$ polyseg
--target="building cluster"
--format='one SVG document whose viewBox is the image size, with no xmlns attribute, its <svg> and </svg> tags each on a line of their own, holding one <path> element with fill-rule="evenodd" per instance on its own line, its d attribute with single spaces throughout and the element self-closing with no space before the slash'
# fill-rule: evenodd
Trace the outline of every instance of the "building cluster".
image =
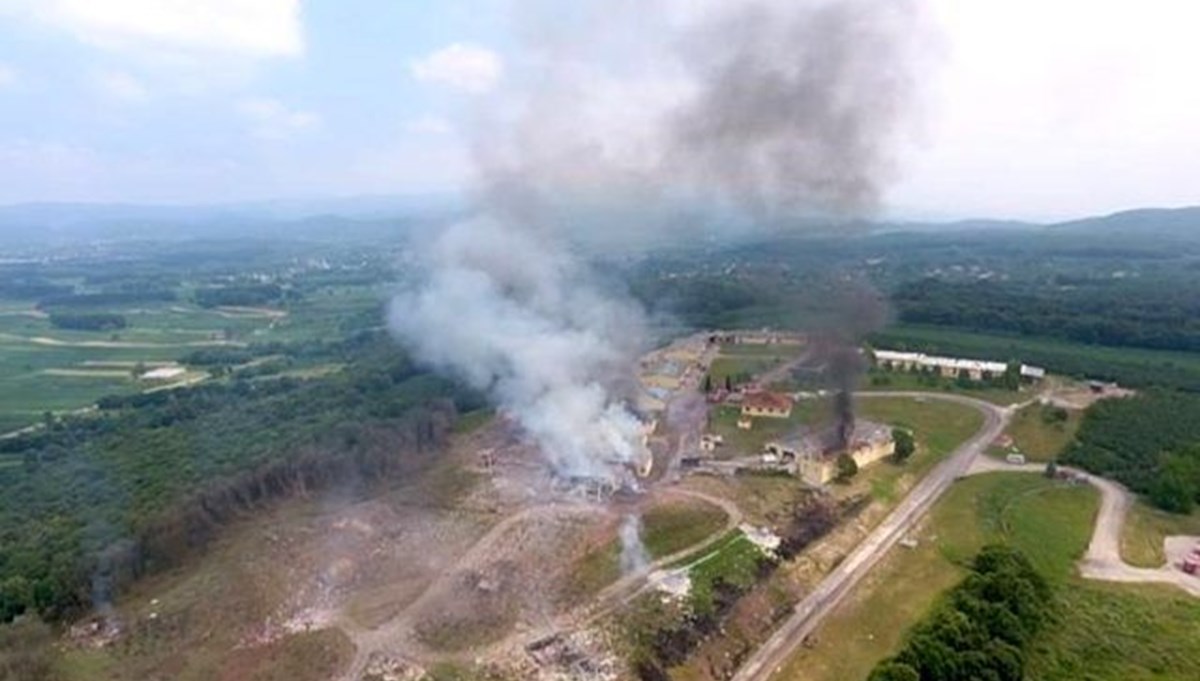
<svg viewBox="0 0 1200 681">
<path fill-rule="evenodd" d="M 956 378 L 961 375 L 967 375 L 971 380 L 978 381 L 1002 376 L 1008 371 L 1008 365 L 1001 362 L 928 355 L 920 353 L 885 350 L 876 350 L 874 354 L 878 366 L 891 370 L 930 370 L 944 377 Z M 1046 370 L 1040 367 L 1020 364 L 1020 376 L 1026 380 L 1041 380 L 1046 376 Z"/>
</svg>

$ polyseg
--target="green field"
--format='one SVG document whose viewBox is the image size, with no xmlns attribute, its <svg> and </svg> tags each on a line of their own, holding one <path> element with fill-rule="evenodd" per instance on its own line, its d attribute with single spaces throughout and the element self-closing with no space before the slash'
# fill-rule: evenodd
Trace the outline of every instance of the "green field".
<svg viewBox="0 0 1200 681">
<path fill-rule="evenodd" d="M 1024 391 L 1014 391 L 980 385 L 967 388 L 959 387 L 953 379 L 930 377 L 904 372 L 871 371 L 868 382 L 860 389 L 865 392 L 909 391 L 944 392 L 963 395 L 1005 406 L 1030 399 L 1031 393 L 1027 387 Z"/>
<path fill-rule="evenodd" d="M 1163 587 L 1130 587 L 1084 581 L 1075 576 L 1074 563 L 1087 547 L 1099 496 L 1092 488 L 1064 486 L 1031 474 L 1001 473 L 971 478 L 957 483 L 937 505 L 919 535 L 921 541 L 915 550 L 894 549 L 859 591 L 818 630 L 815 646 L 796 655 L 783 677 L 811 681 L 864 679 L 876 663 L 899 649 L 906 631 L 927 612 L 941 594 L 964 576 L 964 565 L 985 543 L 1006 542 L 1021 550 L 1056 587 L 1059 620 L 1046 632 L 1031 653 L 1026 678 L 1033 681 L 1156 679 L 1195 679 L 1194 661 L 1200 658 L 1200 607 L 1182 592 Z"/>
<path fill-rule="evenodd" d="M 829 407 L 825 400 L 808 399 L 797 401 L 789 419 L 775 418 L 753 418 L 753 426 L 751 430 L 738 429 L 737 423 L 741 417 L 740 407 L 729 405 L 715 405 L 710 412 L 710 432 L 723 437 L 726 444 L 724 451 L 718 449 L 718 454 L 737 455 L 752 455 L 761 453 L 767 442 L 785 436 L 803 425 L 811 425 L 819 419 L 826 417 Z"/>
<path fill-rule="evenodd" d="M 1046 462 L 1056 459 L 1074 438 L 1082 419 L 1082 411 L 1066 410 L 1066 420 L 1060 421 L 1053 420 L 1051 413 L 1053 408 L 1035 404 L 1021 409 L 1013 418 L 1007 432 L 1013 438 L 1014 446 L 1032 462 Z"/>
</svg>

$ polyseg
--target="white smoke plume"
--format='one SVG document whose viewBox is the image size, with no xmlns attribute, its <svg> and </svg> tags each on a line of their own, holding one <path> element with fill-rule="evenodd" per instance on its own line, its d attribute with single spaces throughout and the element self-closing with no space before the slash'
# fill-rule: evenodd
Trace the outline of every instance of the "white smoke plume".
<svg viewBox="0 0 1200 681">
<path fill-rule="evenodd" d="M 619 240 L 694 227 L 690 216 L 717 205 L 745 213 L 757 225 L 803 227 L 806 215 L 858 217 L 874 208 L 893 169 L 893 151 L 910 105 L 915 59 L 923 38 L 918 0 L 585 0 L 570 3 L 528 0 L 514 13 L 525 48 L 513 58 L 503 89 L 486 101 L 469 132 L 478 172 L 478 217 L 448 230 L 426 249 L 419 286 L 397 298 L 391 310 L 391 326 L 421 360 L 461 376 L 515 416 L 560 474 L 614 478 L 641 454 L 641 425 L 626 406 L 634 359 L 642 338 L 640 313 L 626 301 L 606 294 L 563 243 L 581 221 Z M 570 208 L 622 203 L 640 208 L 598 229 Z"/>
<path fill-rule="evenodd" d="M 619 536 L 621 547 L 619 563 L 622 576 L 643 571 L 650 565 L 650 556 L 641 539 L 642 523 L 640 516 L 636 515 L 627 515 L 623 520 L 619 530 Z"/>
<path fill-rule="evenodd" d="M 426 254 L 428 273 L 420 288 L 396 298 L 391 311 L 391 326 L 423 361 L 458 375 L 476 388 L 487 391 L 500 405 L 514 415 L 561 475 L 613 478 L 624 463 L 634 463 L 642 445 L 641 423 L 625 407 L 617 380 L 627 374 L 641 342 L 641 317 L 635 308 L 603 294 L 588 281 L 587 270 L 551 242 L 538 239 L 528 231 L 510 228 L 493 219 L 481 218 L 451 227 Z"/>
</svg>

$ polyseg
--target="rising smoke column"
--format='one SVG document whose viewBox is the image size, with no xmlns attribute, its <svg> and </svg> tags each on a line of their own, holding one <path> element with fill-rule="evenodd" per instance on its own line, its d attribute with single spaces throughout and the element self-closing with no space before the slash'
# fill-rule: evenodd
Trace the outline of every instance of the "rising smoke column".
<svg viewBox="0 0 1200 681">
<path fill-rule="evenodd" d="M 864 217 L 874 209 L 893 169 L 894 151 L 912 94 L 913 72 L 924 34 L 916 0 L 581 0 L 575 3 L 529 2 L 516 14 L 526 49 L 513 60 L 523 71 L 477 115 L 469 135 L 478 174 L 478 216 L 447 231 L 424 251 L 418 285 L 395 299 L 390 325 L 420 360 L 461 376 L 515 416 L 561 474 L 614 477 L 615 465 L 633 460 L 641 444 L 640 424 L 624 405 L 641 332 L 640 313 L 625 300 L 606 294 L 566 245 L 576 220 L 568 205 L 576 201 L 635 201 L 646 217 L 605 224 L 604 231 L 620 238 L 691 227 L 679 206 L 717 206 L 745 214 L 761 229 L 807 230 Z"/>
<path fill-rule="evenodd" d="M 637 310 L 619 300 L 600 293 L 590 282 L 586 271 L 564 251 L 524 230 L 513 229 L 494 219 L 482 218 L 451 227 L 425 254 L 427 271 L 419 288 L 397 297 L 390 311 L 391 328 L 409 343 L 417 358 L 459 376 L 476 388 L 487 391 L 501 406 L 512 413 L 545 454 L 557 473 L 611 479 L 622 463 L 635 461 L 641 445 L 641 423 L 626 409 L 613 380 L 627 372 L 640 341 L 640 316 Z"/>
</svg>

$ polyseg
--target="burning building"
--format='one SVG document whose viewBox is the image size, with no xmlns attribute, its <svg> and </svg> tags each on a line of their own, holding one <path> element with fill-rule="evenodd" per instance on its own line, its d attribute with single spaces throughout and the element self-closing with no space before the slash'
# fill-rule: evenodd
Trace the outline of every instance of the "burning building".
<svg viewBox="0 0 1200 681">
<path fill-rule="evenodd" d="M 843 454 L 850 455 L 860 469 L 895 453 L 895 444 L 889 428 L 880 424 L 859 420 L 844 430 L 839 426 L 823 431 L 817 431 L 803 426 L 788 436 L 765 444 L 765 453 L 778 458 L 780 462 L 789 465 L 796 475 L 812 485 L 825 485 L 838 475 L 837 459 Z"/>
</svg>

